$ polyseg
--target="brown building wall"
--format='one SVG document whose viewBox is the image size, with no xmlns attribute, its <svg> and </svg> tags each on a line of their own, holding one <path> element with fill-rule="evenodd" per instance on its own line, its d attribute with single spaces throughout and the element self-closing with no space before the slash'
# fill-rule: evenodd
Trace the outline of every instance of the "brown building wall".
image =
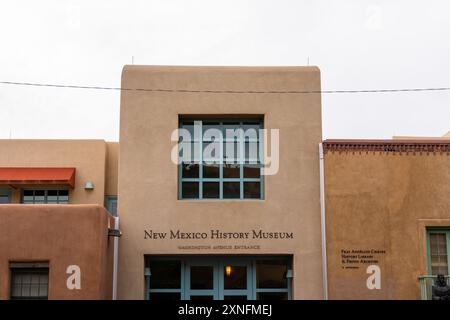
<svg viewBox="0 0 450 320">
<path fill-rule="evenodd" d="M 104 205 L 104 195 L 117 195 L 117 167 L 118 143 L 106 143 L 102 140 L 0 140 L 0 167 L 76 167 L 75 188 L 69 190 L 69 200 L 71 204 L 93 204 Z M 21 189 L 26 188 L 45 188 L 45 185 L 21 185 L 12 190 L 12 201 L 19 204 L 21 200 Z M 84 186 L 87 181 L 93 182 L 94 186 L 94 190 L 85 190 Z M 10 186 L 0 184 L 0 189 L 10 188 Z"/>
<path fill-rule="evenodd" d="M 10 295 L 10 275 L 9 262 L 16 262 L 45 261 L 49 262 L 49 299 L 112 299 L 112 266 L 113 244 L 112 238 L 108 238 L 108 226 L 113 224 L 113 219 L 102 206 L 94 205 L 10 205 L 0 205 L 0 280 L 0 299 L 8 299 Z M 78 265 L 81 269 L 81 290 L 69 290 L 65 284 L 69 275 L 65 272 L 69 265 Z"/>
<path fill-rule="evenodd" d="M 318 145 L 321 140 L 321 107 L 320 94 L 231 94 L 154 92 L 122 90 L 121 101 L 121 114 L 119 176 L 119 210 L 123 235 L 120 242 L 119 281 L 118 295 L 122 299 L 144 299 L 144 254 L 293 254 L 294 260 L 293 299 L 322 299 L 322 292 Z M 265 177 L 265 200 L 223 201 L 218 200 L 202 201 L 178 200 L 178 181 L 177 166 L 170 160 L 171 150 L 175 144 L 170 140 L 172 131 L 178 127 L 179 115 L 235 115 L 238 119 L 242 115 L 263 115 L 265 128 L 280 129 L 280 168 L 278 174 Z M 256 68 L 232 67 L 173 67 L 125 66 L 122 77 L 122 87 L 126 88 L 257 91 L 289 91 L 296 90 L 313 91 L 320 90 L 320 73 L 317 67 L 260 67 Z M 271 239 L 263 240 L 154 240 L 144 239 L 144 230 L 154 230 L 160 233 L 178 229 L 187 232 L 208 232 L 212 229 L 219 229 L 225 232 L 246 232 L 253 229 L 276 232 L 293 232 L 294 239 L 275 240 Z M 260 245 L 260 249 L 230 250 L 219 251 L 212 249 L 205 250 L 179 249 L 184 245 Z"/>
<path fill-rule="evenodd" d="M 105 196 L 118 196 L 118 168 L 119 146 L 119 142 L 106 142 L 106 164 L 105 187 Z"/>
<path fill-rule="evenodd" d="M 329 298 L 334 299 L 420 299 L 420 291 L 418 277 L 427 274 L 426 226 L 450 226 L 450 183 L 450 158 L 446 152 L 398 152 L 346 151 L 344 146 L 341 150 L 329 151 L 325 153 L 325 175 L 327 247 Z M 343 263 L 342 250 L 380 250 L 386 253 L 373 254 L 372 258 L 362 259 L 376 261 L 367 263 Z M 367 267 L 374 264 L 381 268 L 381 289 L 368 290 L 365 282 L 369 276 L 366 272 Z"/>
</svg>

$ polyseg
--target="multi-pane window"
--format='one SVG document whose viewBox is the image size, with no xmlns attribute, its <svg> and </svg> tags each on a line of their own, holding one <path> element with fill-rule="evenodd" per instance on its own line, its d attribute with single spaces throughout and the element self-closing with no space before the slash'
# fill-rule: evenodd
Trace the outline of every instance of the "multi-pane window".
<svg viewBox="0 0 450 320">
<path fill-rule="evenodd" d="M 180 126 L 179 155 L 180 159 L 179 178 L 179 199 L 263 199 L 263 180 L 261 160 L 263 156 L 261 130 L 263 129 L 261 120 L 254 119 L 240 120 L 180 120 Z"/>
<path fill-rule="evenodd" d="M 39 300 L 48 299 L 48 287 L 49 271 L 48 267 L 39 267 L 11 267 L 11 286 L 10 299 L 34 299 Z"/>
<path fill-rule="evenodd" d="M 10 203 L 10 192 L 11 191 L 7 190 L 0 189 L 0 204 L 5 204 Z"/>
<path fill-rule="evenodd" d="M 449 252 L 450 230 L 428 230 L 428 247 L 429 269 L 432 275 L 439 275 L 437 274 L 448 275 L 449 273 L 449 265 L 448 260 Z"/>
<path fill-rule="evenodd" d="M 27 204 L 69 204 L 69 191 L 66 189 L 47 190 L 39 189 L 37 190 L 24 190 L 23 192 L 22 203 Z"/>
</svg>

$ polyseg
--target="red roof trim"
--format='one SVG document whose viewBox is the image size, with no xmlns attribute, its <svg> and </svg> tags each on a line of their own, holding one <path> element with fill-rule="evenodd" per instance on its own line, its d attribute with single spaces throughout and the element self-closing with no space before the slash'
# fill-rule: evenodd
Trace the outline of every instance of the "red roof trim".
<svg viewBox="0 0 450 320">
<path fill-rule="evenodd" d="M 67 185 L 74 189 L 75 183 L 75 173 L 76 169 L 72 167 L 59 168 L 51 167 L 0 167 L 0 184 L 10 184 L 14 185 L 33 184 L 52 184 Z"/>
</svg>

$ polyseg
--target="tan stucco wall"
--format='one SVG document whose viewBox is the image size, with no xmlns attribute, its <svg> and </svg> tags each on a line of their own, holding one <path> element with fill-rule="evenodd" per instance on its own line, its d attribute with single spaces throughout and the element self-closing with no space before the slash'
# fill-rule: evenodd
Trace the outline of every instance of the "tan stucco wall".
<svg viewBox="0 0 450 320">
<path fill-rule="evenodd" d="M 426 226 L 450 226 L 450 157 L 443 153 L 389 154 L 349 152 L 328 152 L 325 156 L 325 178 L 329 298 L 334 299 L 420 299 L 418 276 L 427 274 L 426 250 Z M 365 270 L 369 264 L 359 264 L 359 269 L 345 269 L 341 261 L 341 250 L 385 250 L 385 254 L 377 255 L 381 272 L 381 290 L 370 290 L 365 286 L 368 275 Z"/>
<path fill-rule="evenodd" d="M 112 299 L 112 276 L 113 238 L 108 239 L 108 226 L 113 224 L 112 218 L 103 207 L 96 205 L 25 205 L 8 204 L 0 206 L 0 299 L 8 299 L 10 295 L 10 262 L 30 262 L 45 261 L 49 262 L 49 299 Z M 81 270 L 81 290 L 69 290 L 65 284 L 69 275 L 65 272 L 69 265 L 78 265 Z"/>
<path fill-rule="evenodd" d="M 118 165 L 119 147 L 119 143 L 115 142 L 106 142 L 106 167 L 105 192 L 105 196 L 118 196 Z"/>
<path fill-rule="evenodd" d="M 179 93 L 132 91 L 122 91 L 121 102 L 120 154 L 119 165 L 119 209 L 123 234 L 120 244 L 119 281 L 118 295 L 122 299 L 144 299 L 144 254 L 294 254 L 294 272 L 293 299 L 322 299 L 321 240 L 320 231 L 319 176 L 318 144 L 321 140 L 321 105 L 320 94 L 235 94 Z M 280 169 L 277 175 L 265 177 L 265 200 L 227 201 L 177 201 L 177 166 L 170 161 L 171 150 L 174 145 L 170 140 L 172 131 L 178 127 L 178 116 L 189 114 L 208 115 L 251 114 L 264 116 L 265 128 L 280 128 Z M 122 77 L 122 88 L 155 88 L 170 89 L 260 91 L 268 90 L 283 91 L 301 90 L 308 91 L 320 90 L 320 71 L 315 67 L 242 68 L 238 67 L 173 67 L 125 66 Z M 219 229 L 225 232 L 245 232 L 253 229 L 269 231 L 294 232 L 294 240 L 144 240 L 144 229 L 160 232 L 179 229 L 186 232 L 208 232 L 212 229 Z M 217 245 L 260 245 L 260 250 L 253 249 L 224 251 L 210 250 L 178 250 L 179 245 Z"/>
<path fill-rule="evenodd" d="M 75 188 L 70 190 L 70 195 L 69 200 L 71 204 L 95 204 L 104 205 L 105 181 L 106 143 L 102 140 L 0 140 L 0 167 L 76 167 Z M 20 202 L 21 188 L 34 187 L 37 186 L 15 186 L 19 188 L 13 191 L 13 202 Z M 85 190 L 84 185 L 88 180 L 94 183 L 94 190 Z M 109 190 L 113 190 L 112 183 L 117 183 L 117 179 L 111 178 L 112 184 L 109 185 Z M 0 188 L 9 188 L 9 186 L 0 185 Z M 113 177 L 109 169 L 108 178 Z M 114 155 L 114 151 L 107 154 Z M 112 145 L 112 149 L 116 148 Z"/>
</svg>

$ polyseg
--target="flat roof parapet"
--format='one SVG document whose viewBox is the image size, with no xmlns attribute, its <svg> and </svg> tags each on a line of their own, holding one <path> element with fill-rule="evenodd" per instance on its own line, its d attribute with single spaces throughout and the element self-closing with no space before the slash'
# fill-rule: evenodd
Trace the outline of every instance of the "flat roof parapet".
<svg viewBox="0 0 450 320">
<path fill-rule="evenodd" d="M 346 139 L 328 139 L 323 142 L 323 148 L 325 153 L 330 152 L 334 153 L 335 152 L 354 152 L 364 153 L 375 152 L 389 154 L 404 153 L 408 154 L 410 153 L 414 154 L 418 153 L 420 154 L 424 153 L 428 154 L 431 153 L 450 154 L 450 140 L 441 139 L 441 140 L 434 139 L 426 140 L 422 139 L 418 140 L 413 140 L 409 139 L 403 140 L 392 139 L 386 140 L 368 140 Z"/>
</svg>

